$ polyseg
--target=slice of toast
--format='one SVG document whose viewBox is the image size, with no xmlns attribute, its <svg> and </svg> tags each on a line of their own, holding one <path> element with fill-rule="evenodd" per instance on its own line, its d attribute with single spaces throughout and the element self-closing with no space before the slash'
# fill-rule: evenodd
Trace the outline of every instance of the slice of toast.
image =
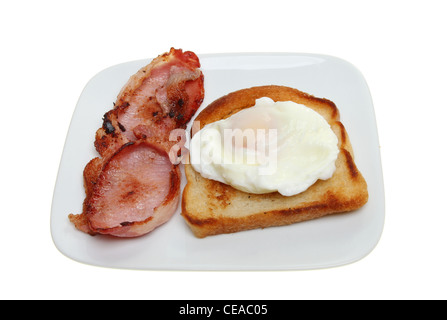
<svg viewBox="0 0 447 320">
<path fill-rule="evenodd" d="M 327 180 L 319 180 L 305 191 L 299 194 L 289 197 L 283 196 L 277 192 L 265 194 L 252 194 L 240 191 L 226 184 L 204 178 L 189 164 L 185 164 L 185 170 L 187 182 L 183 192 L 182 205 L 182 215 L 196 237 L 203 238 L 207 236 L 253 229 L 286 225 L 322 217 L 331 214 L 352 211 L 361 207 L 368 201 L 368 193 L 366 181 L 356 166 L 353 156 L 353 150 L 344 126 L 339 120 L 339 111 L 334 103 L 326 99 L 317 98 L 295 89 L 282 86 L 263 86 L 245 89 L 231 93 L 213 102 L 198 115 L 196 119 L 202 128 L 207 124 L 226 118 L 243 109 L 254 105 L 256 99 L 263 97 L 269 97 L 275 101 L 293 101 L 311 108 L 319 113 L 327 120 L 337 137 L 340 150 L 336 163 L 336 169 L 332 177 Z"/>
</svg>

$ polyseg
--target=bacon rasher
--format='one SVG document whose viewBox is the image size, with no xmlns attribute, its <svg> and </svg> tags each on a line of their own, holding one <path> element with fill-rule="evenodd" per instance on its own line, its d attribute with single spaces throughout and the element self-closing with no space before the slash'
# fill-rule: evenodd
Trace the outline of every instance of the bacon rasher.
<svg viewBox="0 0 447 320">
<path fill-rule="evenodd" d="M 169 150 L 178 141 L 170 141 L 169 136 L 174 129 L 184 129 L 203 101 L 204 95 L 203 76 L 198 57 L 192 52 L 173 49 L 156 58 L 130 78 L 119 94 L 113 108 L 104 115 L 102 127 L 96 132 L 95 146 L 100 156 L 91 160 L 84 169 L 84 183 L 86 194 L 82 213 L 77 215 L 70 214 L 69 218 L 79 230 L 91 234 L 107 234 L 119 237 L 136 237 L 146 234 L 169 220 L 177 209 L 180 196 L 180 170 L 170 157 Z"/>
</svg>

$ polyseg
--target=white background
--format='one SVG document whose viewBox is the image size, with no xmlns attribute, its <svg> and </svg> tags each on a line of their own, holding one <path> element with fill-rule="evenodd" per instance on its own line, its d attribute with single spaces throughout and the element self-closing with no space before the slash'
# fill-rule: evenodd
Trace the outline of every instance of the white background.
<svg viewBox="0 0 447 320">
<path fill-rule="evenodd" d="M 445 1 L 319 1 L 242 1 L 156 1 L 50 1 L 3 1 L 0 5 L 0 46 L 1 116 L 0 127 L 2 131 L 1 164 L 0 298 L 5 299 L 434 299 L 447 299 L 447 211 L 445 206 L 447 173 L 445 162 L 447 105 L 447 62 Z M 77 100 L 87 82 L 97 73 L 113 65 L 133 60 L 152 58 L 168 50 L 172 46 L 201 54 L 233 52 L 300 52 L 332 55 L 351 62 L 361 71 L 370 88 L 376 112 L 386 193 L 386 220 L 382 237 L 376 248 L 364 259 L 346 266 L 323 270 L 271 272 L 180 272 L 115 270 L 85 265 L 65 257 L 53 244 L 50 231 L 50 215 L 53 191 L 65 138 Z"/>
</svg>

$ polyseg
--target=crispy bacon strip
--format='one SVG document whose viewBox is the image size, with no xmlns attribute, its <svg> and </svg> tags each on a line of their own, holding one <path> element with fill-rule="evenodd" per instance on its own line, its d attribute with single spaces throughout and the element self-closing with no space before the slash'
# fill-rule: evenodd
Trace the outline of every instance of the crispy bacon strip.
<svg viewBox="0 0 447 320">
<path fill-rule="evenodd" d="M 159 56 L 132 76 L 117 97 L 114 109 L 104 114 L 103 125 L 96 133 L 95 147 L 102 157 L 106 157 L 112 154 L 124 144 L 143 138 L 156 139 L 158 143 L 165 144 L 169 149 L 169 133 L 176 128 L 184 128 L 201 104 L 204 98 L 203 75 L 199 68 L 200 64 L 197 56 L 193 53 L 188 51 L 184 53 L 180 50 L 171 49 L 168 53 Z"/>
<path fill-rule="evenodd" d="M 92 234 L 109 234 L 120 237 L 133 237 L 148 233 L 158 226 L 166 222 L 171 218 L 179 203 L 180 172 L 178 166 L 173 166 L 164 150 L 143 140 L 136 142 L 131 142 L 125 145 L 121 149 L 108 159 L 101 169 L 93 187 L 84 202 L 84 211 L 82 215 L 70 215 L 70 220 L 83 231 Z"/>
<path fill-rule="evenodd" d="M 180 194 L 180 169 L 170 161 L 168 150 L 177 141 L 169 141 L 169 135 L 172 130 L 184 128 L 199 107 L 204 98 L 203 77 L 197 55 L 172 48 L 169 52 L 159 56 L 131 77 L 118 95 L 114 108 L 104 115 L 102 127 L 96 132 L 95 147 L 101 156 L 91 160 L 84 169 L 84 182 L 86 194 L 82 213 L 77 215 L 70 214 L 69 219 L 79 230 L 91 234 L 107 234 L 119 237 L 135 237 L 143 235 L 169 220 L 178 206 Z"/>
</svg>

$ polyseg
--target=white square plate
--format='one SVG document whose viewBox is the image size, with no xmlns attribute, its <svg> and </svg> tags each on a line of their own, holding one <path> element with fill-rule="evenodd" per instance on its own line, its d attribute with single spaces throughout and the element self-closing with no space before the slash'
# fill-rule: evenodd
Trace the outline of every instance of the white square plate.
<svg viewBox="0 0 447 320">
<path fill-rule="evenodd" d="M 102 125 L 102 115 L 111 109 L 118 93 L 129 77 L 151 60 L 144 60 L 125 63 L 111 67 L 94 76 L 84 89 L 76 106 L 66 140 L 54 193 L 51 217 L 51 232 L 56 247 L 66 256 L 80 262 L 97 266 L 116 268 L 152 270 L 298 270 L 334 267 L 357 261 L 371 252 L 379 241 L 383 228 L 385 212 L 383 182 L 377 130 L 373 105 L 369 90 L 361 73 L 348 62 L 333 57 L 313 54 L 277 53 L 225 54 L 199 55 L 205 79 L 205 99 L 199 111 L 216 99 L 230 92 L 254 86 L 271 84 L 290 86 L 318 97 L 330 99 L 337 105 L 353 146 L 357 165 L 367 181 L 370 197 L 368 203 L 361 209 L 355 212 L 330 216 L 289 226 L 269 228 L 208 237 L 203 239 L 195 238 L 180 215 L 180 209 L 170 221 L 143 237 L 132 239 L 115 239 L 103 236 L 90 236 L 75 229 L 68 219 L 68 213 L 81 213 L 84 194 L 82 172 L 88 161 L 97 155 L 93 145 L 96 130 Z"/>
</svg>

